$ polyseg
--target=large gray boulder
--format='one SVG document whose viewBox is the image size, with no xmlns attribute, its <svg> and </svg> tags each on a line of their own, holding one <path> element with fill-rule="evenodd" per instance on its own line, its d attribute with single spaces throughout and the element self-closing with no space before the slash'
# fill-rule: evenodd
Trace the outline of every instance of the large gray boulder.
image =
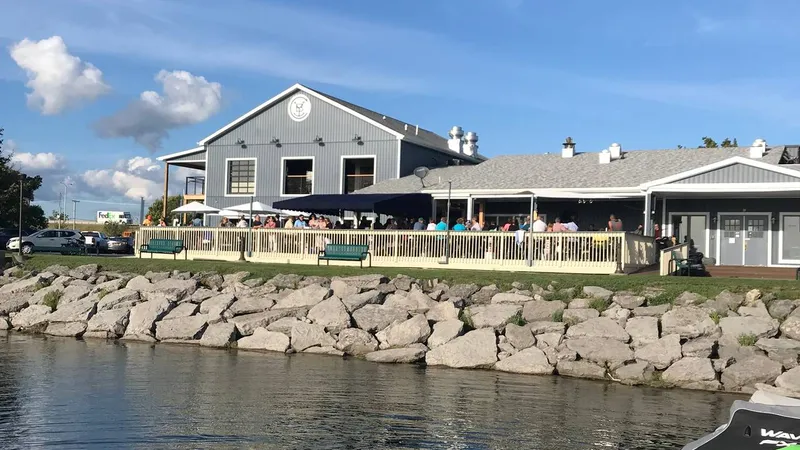
<svg viewBox="0 0 800 450">
<path fill-rule="evenodd" d="M 223 348 L 230 347 L 233 342 L 236 342 L 236 338 L 238 335 L 235 324 L 221 322 L 209 325 L 203 333 L 203 337 L 200 340 L 199 344 L 204 347 Z"/>
<path fill-rule="evenodd" d="M 87 322 L 96 311 L 96 303 L 91 300 L 84 300 L 62 305 L 60 303 L 56 310 L 51 313 L 46 319 L 48 322 Z"/>
<path fill-rule="evenodd" d="M 116 308 L 121 305 L 125 306 L 128 309 L 138 303 L 140 299 L 140 295 L 138 291 L 126 288 L 108 294 L 98 301 L 97 310 L 100 311 L 108 310 Z"/>
<path fill-rule="evenodd" d="M 350 313 L 351 313 L 369 304 L 379 304 L 383 301 L 385 294 L 377 290 L 370 290 L 365 292 L 355 294 L 342 297 L 337 295 Z"/>
<path fill-rule="evenodd" d="M 107 339 L 114 339 L 123 335 L 128 324 L 130 309 L 119 308 L 101 311 L 92 316 L 88 323 L 84 337 L 89 337 Z"/>
<path fill-rule="evenodd" d="M 581 360 L 577 361 L 559 360 L 556 367 L 559 375 L 585 379 L 605 379 L 606 372 L 605 368 L 589 362 Z"/>
<path fill-rule="evenodd" d="M 737 312 L 741 317 L 754 317 L 763 319 L 767 320 L 771 320 L 772 318 L 769 312 L 763 302 L 758 301 L 749 306 L 743 306 L 738 309 Z"/>
<path fill-rule="evenodd" d="M 558 333 L 562 335 L 564 334 L 566 329 L 566 325 L 562 322 L 538 321 L 526 323 L 526 325 L 534 335 L 549 333 Z"/>
<path fill-rule="evenodd" d="M 756 343 L 756 347 L 766 352 L 769 358 L 781 363 L 785 369 L 792 369 L 798 366 L 798 358 L 800 355 L 800 342 L 792 339 L 780 338 L 773 339 L 765 338 L 761 338 Z"/>
<path fill-rule="evenodd" d="M 168 313 L 162 320 L 169 320 L 186 317 L 192 316 L 196 314 L 199 310 L 199 305 L 192 303 L 180 303 Z"/>
<path fill-rule="evenodd" d="M 13 328 L 23 331 L 40 332 L 44 331 L 47 323 L 47 316 L 51 313 L 52 309 L 48 306 L 42 305 L 31 305 L 16 314 L 11 320 Z"/>
<path fill-rule="evenodd" d="M 630 341 L 630 335 L 618 323 L 611 319 L 603 317 L 597 317 L 569 327 L 566 334 L 567 338 L 590 338 L 611 339 L 626 343 Z"/>
<path fill-rule="evenodd" d="M 431 366 L 440 365 L 457 368 L 487 368 L 493 366 L 497 359 L 497 349 L 496 338 L 493 328 L 484 328 L 472 331 L 430 351 L 425 355 L 426 363 Z"/>
<path fill-rule="evenodd" d="M 413 363 L 422 360 L 425 356 L 427 348 L 424 344 L 414 344 L 406 348 L 402 348 L 382 350 L 371 352 L 366 354 L 365 357 L 368 361 L 386 363 Z"/>
<path fill-rule="evenodd" d="M 725 306 L 727 310 L 735 311 L 743 304 L 745 299 L 743 294 L 733 293 L 727 290 L 724 290 L 716 296 L 715 300 Z"/>
<path fill-rule="evenodd" d="M 142 337 L 146 340 L 152 340 L 146 337 L 154 338 L 154 326 L 155 322 L 162 319 L 175 305 L 165 299 L 160 301 L 149 301 L 138 304 L 131 309 L 129 319 L 129 323 L 124 337 L 125 339 L 136 340 Z"/>
<path fill-rule="evenodd" d="M 717 329 L 716 325 L 706 312 L 699 308 L 692 306 L 687 306 L 683 307 L 677 307 L 665 313 L 661 318 L 662 334 L 678 334 L 683 338 L 689 339 L 711 334 Z"/>
<path fill-rule="evenodd" d="M 256 313 L 238 316 L 228 320 L 235 324 L 239 332 L 243 336 L 251 336 L 255 329 L 260 327 L 265 328 L 280 319 L 288 317 L 305 317 L 306 312 L 306 308 L 289 308 L 285 309 L 276 309 L 260 313 Z"/>
<path fill-rule="evenodd" d="M 333 278 L 332 282 L 336 280 L 340 280 L 347 284 L 355 287 L 362 291 L 377 289 L 382 284 L 388 283 L 388 278 L 382 275 L 376 274 L 371 274 L 367 275 L 363 275 L 341 278 Z"/>
<path fill-rule="evenodd" d="M 666 304 L 651 306 L 634 308 L 633 313 L 634 317 L 661 317 L 667 312 L 671 310 L 672 304 Z"/>
<path fill-rule="evenodd" d="M 777 387 L 785 389 L 795 394 L 794 397 L 800 396 L 800 367 L 796 367 L 778 376 L 774 383 Z"/>
<path fill-rule="evenodd" d="M 200 305 L 200 314 L 206 314 L 211 318 L 218 318 L 232 305 L 235 300 L 234 294 L 222 294 L 203 301 Z"/>
<path fill-rule="evenodd" d="M 296 289 L 303 278 L 301 275 L 291 274 L 278 274 L 266 283 L 273 285 L 279 289 Z"/>
<path fill-rule="evenodd" d="M 206 314 L 200 314 L 200 315 L 178 318 L 170 320 L 163 320 L 156 323 L 156 333 L 155 337 L 159 340 L 195 340 L 200 338 L 207 326 L 210 316 Z"/>
<path fill-rule="evenodd" d="M 460 309 L 456 307 L 454 303 L 449 301 L 438 302 L 440 303 L 430 309 L 426 314 L 427 320 L 434 322 L 438 322 L 458 319 L 460 313 Z"/>
<path fill-rule="evenodd" d="M 346 328 L 350 328 L 351 319 L 345 306 L 338 297 L 332 297 L 317 304 L 309 310 L 307 317 L 315 323 L 324 326 L 326 330 L 333 333 L 337 333 Z"/>
<path fill-rule="evenodd" d="M 56 292 L 59 297 L 60 298 L 65 288 L 64 284 L 54 283 L 37 291 L 31 295 L 30 293 L 22 294 L 0 294 L 0 310 L 4 309 L 2 304 L 9 300 L 17 300 L 20 298 L 28 299 L 30 304 L 43 304 L 45 298 L 53 292 Z"/>
<path fill-rule="evenodd" d="M 612 301 L 616 304 L 623 308 L 629 309 L 633 309 L 641 306 L 645 303 L 646 299 L 644 296 L 640 296 L 629 293 L 618 293 L 614 295 Z"/>
<path fill-rule="evenodd" d="M 562 319 L 566 324 L 574 325 L 588 320 L 597 318 L 601 315 L 599 313 L 596 309 L 588 308 L 576 308 L 572 309 L 568 309 L 564 311 Z"/>
<path fill-rule="evenodd" d="M 782 300 L 776 300 L 769 303 L 768 311 L 771 316 L 772 317 L 782 321 L 787 317 L 795 310 L 797 305 L 793 301 L 784 299 Z"/>
<path fill-rule="evenodd" d="M 598 298 L 606 300 L 609 300 L 613 294 L 613 292 L 607 289 L 601 287 L 595 286 L 583 286 L 583 293 L 586 297 L 593 298 Z"/>
<path fill-rule="evenodd" d="M 139 292 L 152 290 L 154 286 L 146 277 L 140 275 L 135 277 L 128 281 L 126 285 L 126 289 L 134 290 Z"/>
<path fill-rule="evenodd" d="M 371 334 L 363 330 L 356 328 L 349 328 L 341 331 L 338 336 L 338 340 L 334 347 L 350 355 L 361 356 L 378 350 L 379 343 Z"/>
<path fill-rule="evenodd" d="M 69 276 L 70 267 L 63 265 L 50 265 L 44 269 L 44 272 L 54 273 L 56 276 Z"/>
<path fill-rule="evenodd" d="M 704 337 L 690 340 L 683 344 L 681 350 L 684 357 L 690 357 L 707 358 L 711 357 L 717 344 L 717 339 L 712 337 Z"/>
<path fill-rule="evenodd" d="M 792 338 L 790 339 L 800 340 L 800 308 L 793 311 L 785 320 L 780 326 L 780 330 L 783 337 Z"/>
<path fill-rule="evenodd" d="M 274 309 L 292 308 L 305 306 L 309 307 L 317 304 L 330 297 L 332 292 L 329 288 L 318 285 L 310 285 L 293 292 L 286 297 L 279 299 L 273 308 Z"/>
<path fill-rule="evenodd" d="M 652 380 L 654 372 L 654 368 L 650 363 L 643 361 L 639 361 L 617 368 L 613 373 L 613 378 L 619 382 L 628 385 L 646 384 Z"/>
<path fill-rule="evenodd" d="M 242 298 L 232 303 L 228 308 L 224 315 L 228 318 L 247 314 L 262 312 L 270 309 L 275 304 L 275 300 L 271 297 L 267 296 L 260 296 L 256 297 L 248 297 Z"/>
<path fill-rule="evenodd" d="M 381 343 L 381 349 L 405 347 L 415 343 L 424 343 L 431 334 L 431 329 L 425 316 L 420 314 L 415 316 L 403 322 L 396 322 L 385 329 L 377 333 L 376 336 Z"/>
<path fill-rule="evenodd" d="M 264 328 L 258 327 L 253 332 L 251 336 L 240 338 L 236 343 L 236 348 L 244 350 L 256 350 L 269 351 L 284 352 L 289 349 L 290 343 L 289 337 L 282 333 L 268 331 Z"/>
<path fill-rule="evenodd" d="M 296 317 L 284 317 L 273 322 L 266 326 L 267 331 L 280 332 L 291 337 L 291 332 L 296 324 L 302 322 L 301 320 Z"/>
<path fill-rule="evenodd" d="M 563 340 L 563 333 L 544 333 L 536 336 L 536 342 L 535 344 L 537 348 L 543 349 L 551 348 L 556 349 L 560 347 Z"/>
<path fill-rule="evenodd" d="M 108 294 L 116 291 L 123 288 L 127 283 L 127 278 L 118 278 L 95 285 L 92 289 L 91 294 L 103 292 L 107 295 Z"/>
<path fill-rule="evenodd" d="M 782 365 L 778 362 L 772 360 L 764 356 L 757 355 L 737 362 L 723 370 L 721 380 L 726 390 L 733 391 L 738 391 L 753 392 L 755 383 L 761 383 L 772 384 L 782 372 Z"/>
<path fill-rule="evenodd" d="M 711 390 L 719 388 L 719 383 L 716 378 L 716 372 L 712 366 L 711 360 L 704 358 L 685 357 L 671 365 L 667 370 L 662 373 L 661 380 L 666 383 L 689 389 Z"/>
<path fill-rule="evenodd" d="M 522 350 L 536 345 L 536 339 L 531 331 L 530 327 L 526 325 L 525 326 L 521 326 L 514 324 L 508 324 L 505 329 L 505 335 L 509 343 L 517 350 Z"/>
<path fill-rule="evenodd" d="M 664 370 L 676 361 L 682 358 L 682 349 L 680 341 L 680 335 L 674 334 L 662 337 L 657 341 L 639 348 L 635 352 L 635 359 L 647 362 L 653 365 L 657 370 Z"/>
<path fill-rule="evenodd" d="M 333 295 L 337 297 L 343 299 L 355 295 L 356 295 L 361 291 L 358 287 L 348 284 L 340 279 L 335 279 L 331 281 L 330 287 L 333 292 Z"/>
<path fill-rule="evenodd" d="M 375 332 L 383 330 L 391 324 L 397 321 L 402 321 L 406 320 L 409 313 L 405 310 L 389 307 L 382 305 L 376 305 L 368 304 L 357 310 L 352 313 L 352 317 L 357 327 L 369 332 Z"/>
<path fill-rule="evenodd" d="M 491 298 L 491 303 L 496 304 L 513 304 L 522 305 L 526 303 L 534 300 L 532 296 L 523 295 L 515 293 L 498 293 Z"/>
<path fill-rule="evenodd" d="M 0 294 L 7 294 L 27 292 L 35 292 L 43 285 L 42 277 L 39 275 L 34 275 L 29 278 L 16 281 L 3 285 L 0 289 Z"/>
<path fill-rule="evenodd" d="M 554 301 L 538 300 L 526 303 L 523 308 L 523 317 L 527 322 L 542 321 L 552 321 L 554 316 L 561 313 L 565 310 L 567 305 L 564 302 L 556 300 Z"/>
<path fill-rule="evenodd" d="M 554 368 L 549 362 L 543 351 L 535 347 L 530 347 L 508 357 L 496 363 L 494 367 L 497 370 L 506 372 L 541 375 L 549 375 L 554 372 Z"/>
<path fill-rule="evenodd" d="M 311 347 L 318 346 L 324 347 L 329 346 L 335 346 L 336 340 L 326 332 L 323 326 L 319 325 L 300 322 L 293 327 L 291 334 L 291 345 L 294 350 L 299 352 Z"/>
<path fill-rule="evenodd" d="M 722 336 L 720 339 L 720 345 L 739 345 L 739 337 L 753 335 L 757 338 L 767 338 L 775 336 L 779 330 L 779 322 L 775 319 L 752 317 L 725 317 L 720 320 L 719 324 L 722 331 Z"/>
<path fill-rule="evenodd" d="M 429 348 L 436 348 L 449 342 L 461 335 L 464 325 L 460 320 L 454 319 L 435 323 L 434 325 L 433 332 L 428 339 L 427 343 Z"/>
<path fill-rule="evenodd" d="M 44 333 L 51 336 L 68 337 L 73 337 L 77 338 L 83 336 L 87 328 L 87 322 L 50 322 L 47 327 Z"/>
<path fill-rule="evenodd" d="M 447 294 L 447 298 L 457 298 L 466 299 L 474 294 L 479 291 L 479 287 L 473 283 L 468 284 L 458 284 L 453 286 L 448 290 Z"/>
<path fill-rule="evenodd" d="M 485 286 L 473 294 L 471 296 L 469 299 L 466 299 L 469 305 L 474 305 L 489 304 L 492 298 L 497 294 L 501 292 L 497 286 L 493 284 L 494 285 Z"/>
<path fill-rule="evenodd" d="M 680 306 L 687 306 L 694 305 L 696 306 L 706 302 L 707 300 L 706 298 L 696 293 L 685 291 L 675 299 L 674 304 Z"/>
<path fill-rule="evenodd" d="M 383 304 L 388 307 L 393 307 L 399 309 L 403 309 L 411 313 L 418 312 L 424 313 L 439 304 L 431 299 L 428 295 L 417 289 L 414 289 L 407 293 L 403 291 L 399 291 L 393 294 L 388 295 Z"/>
<path fill-rule="evenodd" d="M 612 339 L 593 337 L 588 338 L 570 338 L 565 341 L 567 348 L 577 353 L 581 358 L 607 367 L 612 370 L 617 368 L 634 359 L 634 354 L 628 345 L 616 339 Z"/>
<path fill-rule="evenodd" d="M 162 294 L 165 297 L 171 301 L 179 301 L 189 297 L 197 290 L 198 285 L 196 280 L 180 280 L 171 278 L 157 282 L 153 286 L 151 292 Z"/>
<path fill-rule="evenodd" d="M 656 342 L 659 338 L 658 317 L 645 316 L 643 317 L 633 317 L 628 319 L 625 326 L 625 330 L 632 337 L 631 345 L 635 348 L 641 347 Z"/>
<path fill-rule="evenodd" d="M 0 298 L 0 316 L 7 316 L 12 313 L 16 313 L 29 306 L 29 304 L 41 304 L 33 300 L 31 294 L 25 293 L 16 293 L 14 294 L 3 294 Z"/>
<path fill-rule="evenodd" d="M 76 267 L 69 272 L 69 276 L 78 279 L 85 280 L 97 274 L 98 270 L 98 264 L 87 264 Z"/>
<path fill-rule="evenodd" d="M 88 296 L 92 289 L 92 285 L 77 285 L 71 284 L 65 288 L 62 292 L 61 298 L 59 300 L 59 305 L 62 305 L 78 301 Z"/>
<path fill-rule="evenodd" d="M 490 305 L 481 305 L 468 307 L 464 314 L 471 318 L 473 325 L 476 329 L 480 328 L 491 327 L 497 330 L 503 330 L 505 325 L 511 321 L 513 317 L 522 311 L 522 305 L 506 304 L 492 304 Z"/>
</svg>

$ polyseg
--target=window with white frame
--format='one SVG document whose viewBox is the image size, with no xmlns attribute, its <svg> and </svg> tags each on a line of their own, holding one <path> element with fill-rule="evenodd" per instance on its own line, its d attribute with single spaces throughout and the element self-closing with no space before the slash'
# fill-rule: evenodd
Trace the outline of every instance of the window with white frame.
<svg viewBox="0 0 800 450">
<path fill-rule="evenodd" d="M 786 214 L 782 216 L 781 230 L 782 236 L 781 242 L 782 244 L 781 253 L 781 259 L 788 261 L 800 261 L 800 214 Z"/>
<path fill-rule="evenodd" d="M 255 159 L 244 159 L 242 160 L 229 160 L 227 170 L 227 194 L 232 195 L 255 195 L 255 169 L 256 163 Z"/>
<path fill-rule="evenodd" d="M 314 164 L 313 159 L 290 159 L 284 160 L 284 171 L 283 190 L 282 195 L 307 195 L 312 194 L 313 188 L 313 174 Z"/>
<path fill-rule="evenodd" d="M 374 184 L 375 174 L 375 158 L 346 158 L 344 161 L 344 184 L 343 188 L 345 195 L 360 189 L 368 187 Z"/>
</svg>

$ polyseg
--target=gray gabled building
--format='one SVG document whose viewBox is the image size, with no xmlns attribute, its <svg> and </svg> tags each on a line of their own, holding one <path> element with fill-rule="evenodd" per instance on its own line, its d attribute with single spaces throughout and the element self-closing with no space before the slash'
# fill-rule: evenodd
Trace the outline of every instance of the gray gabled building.
<svg viewBox="0 0 800 450">
<path fill-rule="evenodd" d="M 298 84 L 289 88 L 199 141 L 195 148 L 159 157 L 159 161 L 166 163 L 165 196 L 170 165 L 205 170 L 205 177 L 193 177 L 187 183 L 186 200 L 198 200 L 219 209 L 248 202 L 251 196 L 257 201 L 269 204 L 292 197 L 315 194 L 346 194 L 380 182 L 409 175 L 418 166 L 441 167 L 478 164 L 486 159 L 477 152 L 477 135 L 468 132 L 464 137 L 459 128 L 454 131 L 458 139 L 450 140 L 410 122 L 404 122 Z"/>
</svg>

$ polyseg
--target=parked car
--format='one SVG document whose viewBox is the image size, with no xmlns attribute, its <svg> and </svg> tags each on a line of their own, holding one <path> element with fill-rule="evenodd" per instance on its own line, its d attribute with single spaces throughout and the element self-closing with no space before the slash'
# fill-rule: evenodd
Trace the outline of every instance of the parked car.
<svg viewBox="0 0 800 450">
<path fill-rule="evenodd" d="M 12 237 L 19 237 L 19 230 L 16 228 L 6 228 L 4 229 L 0 229 L 0 248 L 6 248 L 6 245 Z M 23 230 L 22 235 L 25 236 L 29 234 L 28 230 Z"/>
<path fill-rule="evenodd" d="M 87 231 L 81 233 L 85 240 L 85 244 L 88 249 L 92 249 L 96 251 L 103 252 L 107 252 L 109 243 L 108 238 L 104 233 L 95 231 Z"/>
<path fill-rule="evenodd" d="M 134 254 L 134 239 L 131 237 L 126 237 L 119 236 L 115 237 L 108 238 L 108 253 Z"/>
<path fill-rule="evenodd" d="M 79 231 L 75 230 L 59 229 L 44 229 L 23 237 L 21 243 L 18 237 L 11 237 L 6 244 L 6 249 L 11 250 L 18 250 L 22 244 L 22 254 L 31 254 L 35 252 L 61 252 L 65 245 L 73 245 L 74 241 L 81 239 L 81 235 Z"/>
</svg>

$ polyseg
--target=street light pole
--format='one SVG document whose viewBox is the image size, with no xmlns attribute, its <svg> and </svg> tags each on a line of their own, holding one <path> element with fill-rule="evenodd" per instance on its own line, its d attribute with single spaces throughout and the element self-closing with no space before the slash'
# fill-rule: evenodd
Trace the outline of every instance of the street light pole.
<svg viewBox="0 0 800 450">
<path fill-rule="evenodd" d="M 443 258 L 440 261 L 441 264 L 449 264 L 450 248 L 450 216 L 451 202 L 452 180 L 448 180 L 448 193 L 447 202 L 446 219 L 445 254 Z"/>
<path fill-rule="evenodd" d="M 66 214 L 67 200 L 67 195 L 68 185 L 72 185 L 72 183 L 68 183 L 65 181 L 61 181 L 61 183 L 64 187 L 63 206 L 62 212 L 60 217 L 59 218 L 59 229 L 61 226 L 62 220 L 64 220 L 65 212 Z M 58 206 L 61 208 L 61 205 Z"/>
<path fill-rule="evenodd" d="M 79 203 L 79 200 L 72 199 L 73 205 L 73 211 L 72 224 L 73 224 L 72 228 L 75 229 L 76 229 L 76 211 L 77 203 Z"/>
<path fill-rule="evenodd" d="M 19 215 L 18 238 L 18 253 L 21 258 L 23 251 L 22 239 L 23 231 L 23 182 L 25 178 L 25 174 L 20 174 L 19 181 L 20 198 L 19 205 Z"/>
</svg>

